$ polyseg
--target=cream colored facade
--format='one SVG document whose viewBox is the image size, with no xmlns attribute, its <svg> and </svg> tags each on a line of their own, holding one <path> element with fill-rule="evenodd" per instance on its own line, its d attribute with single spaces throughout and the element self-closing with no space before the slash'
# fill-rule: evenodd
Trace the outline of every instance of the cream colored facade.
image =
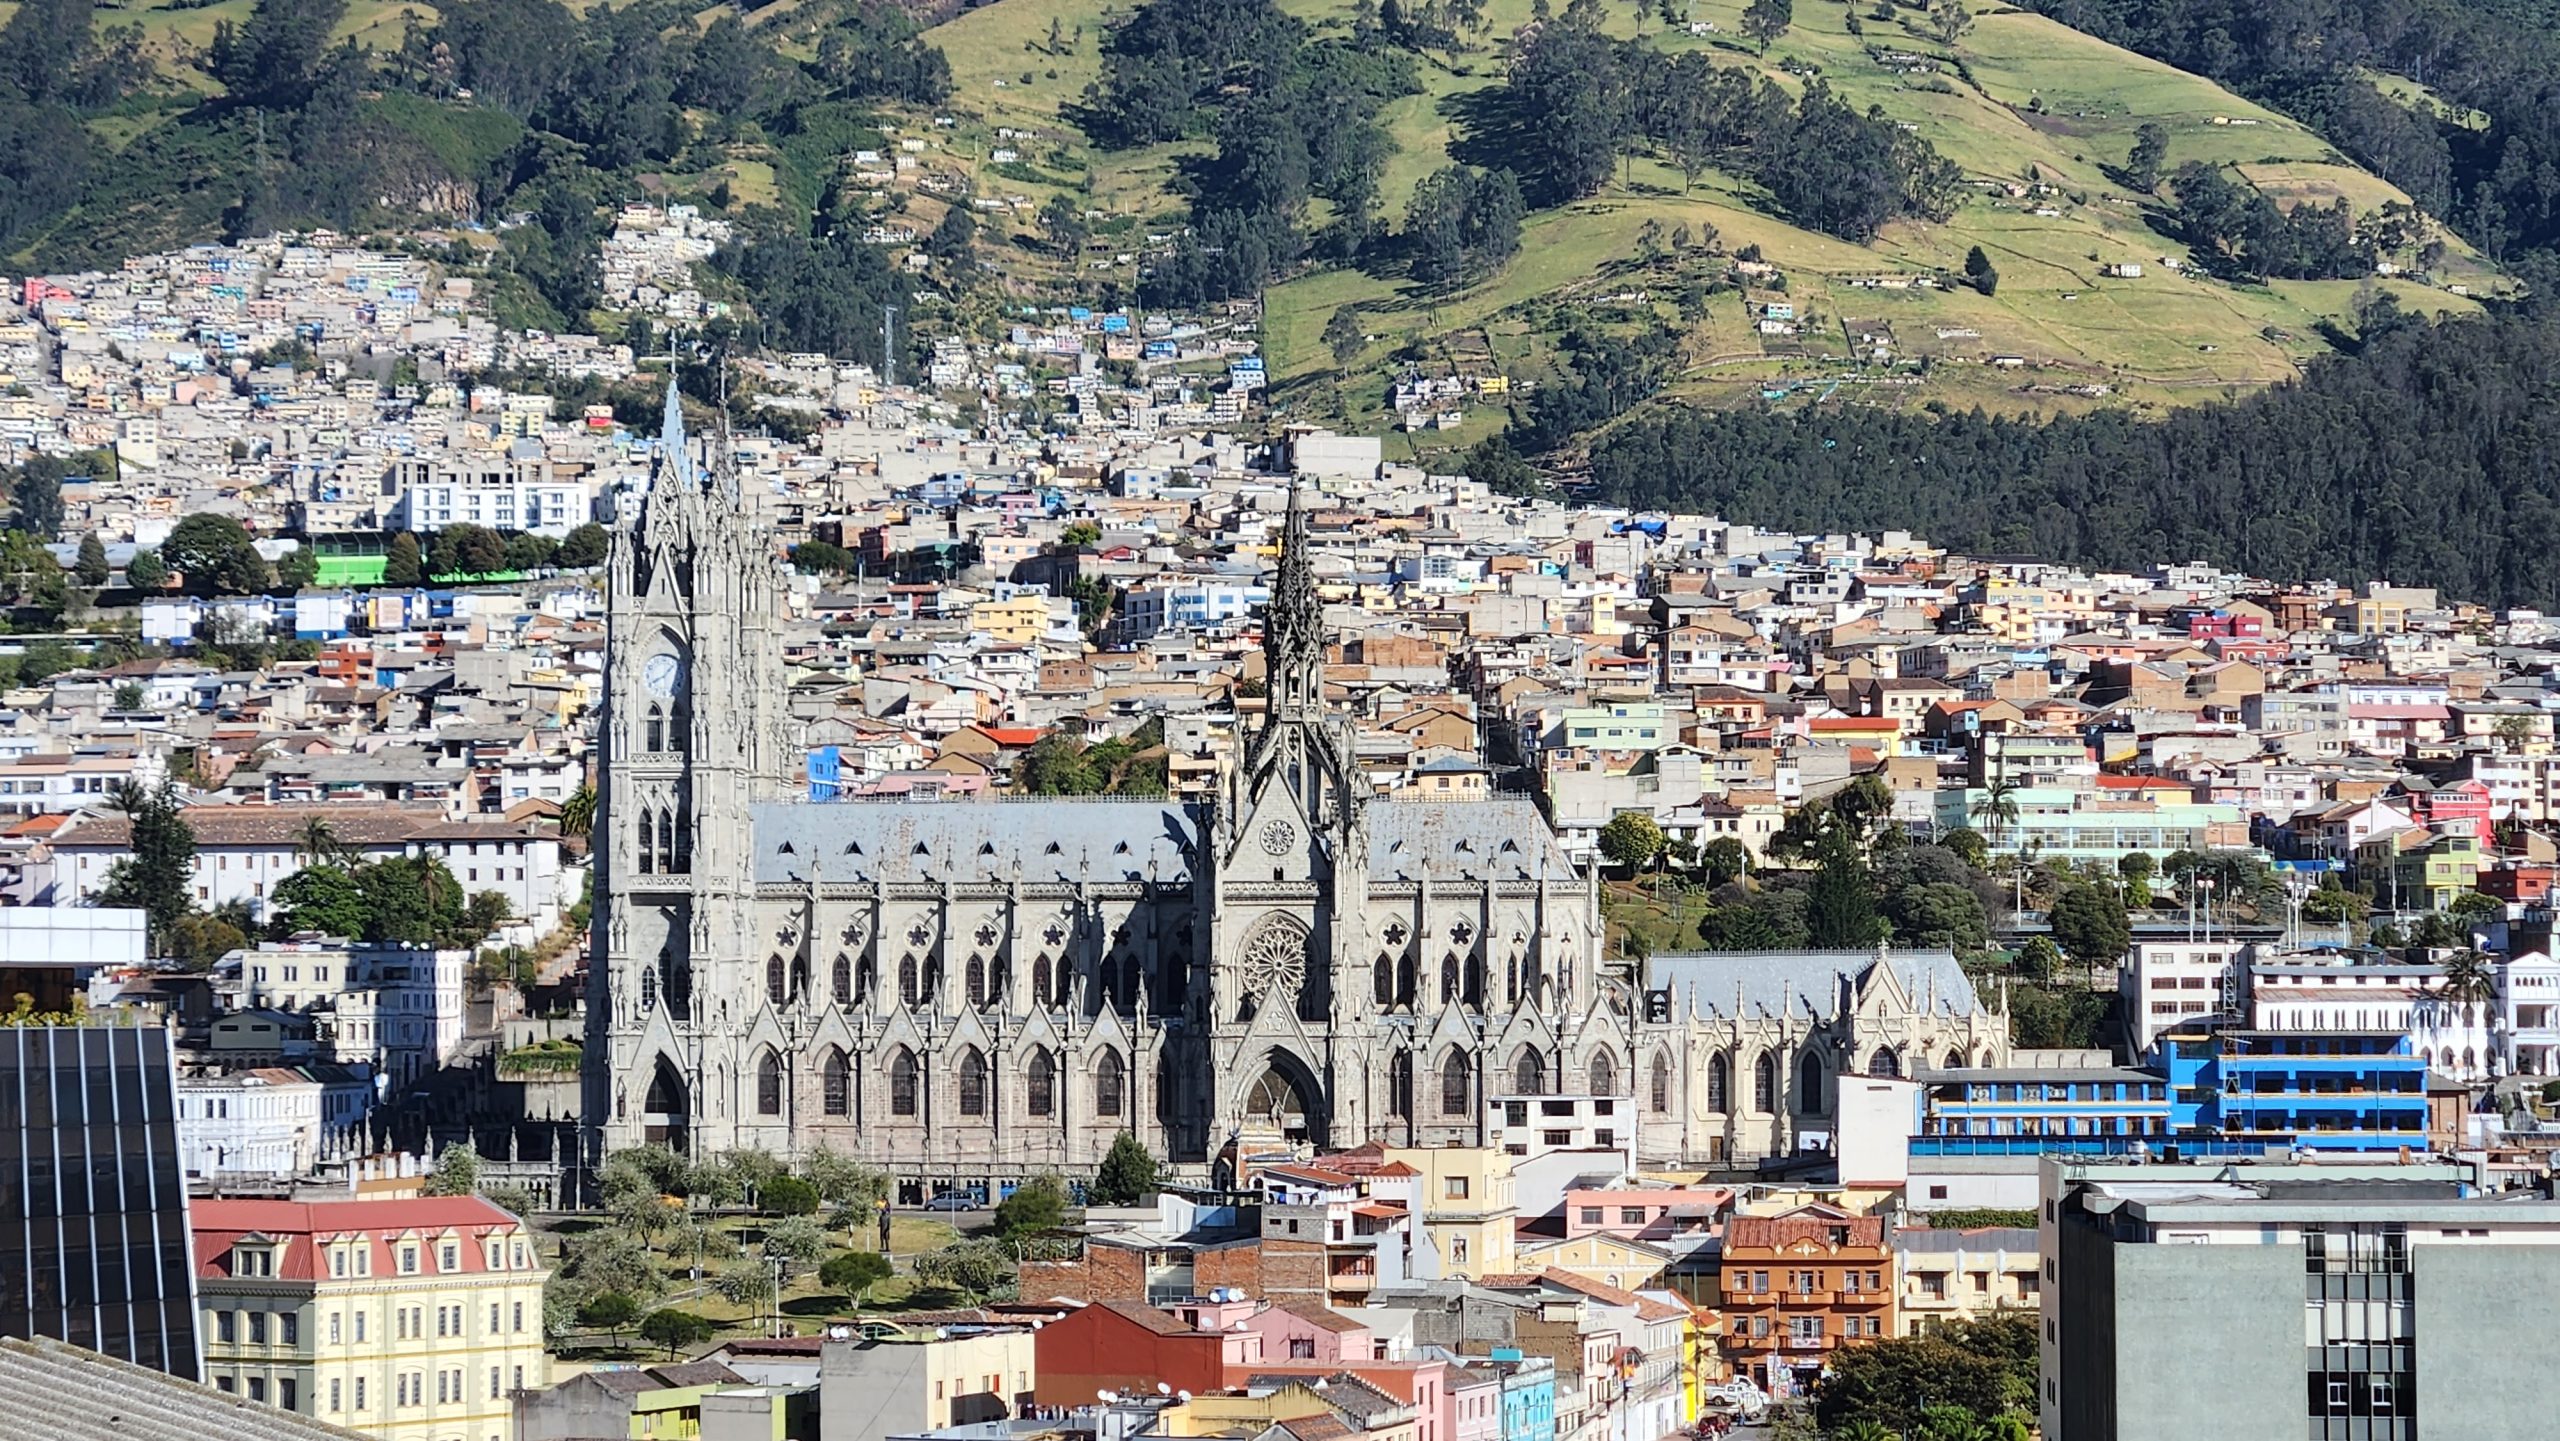
<svg viewBox="0 0 2560 1441">
<path fill-rule="evenodd" d="M 1966 1231 L 1897 1230 L 1893 1235 L 1900 1319 L 1907 1335 L 1916 1335 L 1952 1320 L 1985 1318 L 2001 1310 L 2032 1311 L 2041 1304 L 2039 1258 L 2035 1231 L 2027 1228 L 1991 1228 Z"/>
<path fill-rule="evenodd" d="M 979 1415 L 955 1415 L 954 1402 L 960 1398 L 996 1394 L 1015 1404 L 1032 1393 L 1035 1373 L 1034 1333 L 1027 1329 L 934 1340 L 921 1345 L 925 1360 L 925 1430 L 935 1430 L 986 1419 Z"/>
<path fill-rule="evenodd" d="M 513 1441 L 512 1392 L 551 1382 L 542 1329 L 545 1270 L 531 1238 L 515 1218 L 475 1198 L 327 1203 L 198 1201 L 198 1290 L 206 1380 L 220 1389 L 390 1441 Z M 293 1211 L 318 1215 L 298 1231 L 290 1224 Z"/>
<path fill-rule="evenodd" d="M 1518 1268 L 1515 1247 L 1516 1200 L 1509 1156 L 1491 1147 L 1448 1146 L 1417 1149 L 1388 1148 L 1385 1154 L 1389 1164 L 1400 1162 L 1417 1172 L 1416 1192 L 1426 1240 L 1439 1259 L 1440 1276 L 1473 1278 L 1514 1272 Z"/>
</svg>

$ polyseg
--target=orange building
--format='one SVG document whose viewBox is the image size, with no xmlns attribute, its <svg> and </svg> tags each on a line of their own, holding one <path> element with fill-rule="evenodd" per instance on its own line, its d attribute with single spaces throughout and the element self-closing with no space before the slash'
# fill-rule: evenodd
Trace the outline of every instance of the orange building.
<svg viewBox="0 0 2560 1441">
<path fill-rule="evenodd" d="M 1777 1216 L 1735 1216 L 1725 1225 L 1720 1282 L 1724 1354 L 1732 1370 L 1779 1394 L 1802 1394 L 1830 1353 L 1841 1346 L 1897 1334 L 1895 1261 L 1881 1217 L 1855 1215 L 1825 1205 L 1806 1205 Z"/>
</svg>

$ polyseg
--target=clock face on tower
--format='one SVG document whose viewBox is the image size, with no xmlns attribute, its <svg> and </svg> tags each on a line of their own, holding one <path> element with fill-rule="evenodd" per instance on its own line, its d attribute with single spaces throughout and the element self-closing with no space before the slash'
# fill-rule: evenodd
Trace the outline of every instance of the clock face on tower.
<svg viewBox="0 0 2560 1441">
<path fill-rule="evenodd" d="M 643 665 L 642 678 L 644 687 L 651 696 L 662 699 L 671 698 L 675 693 L 681 678 L 682 666 L 677 656 L 662 653 L 648 658 Z"/>
</svg>

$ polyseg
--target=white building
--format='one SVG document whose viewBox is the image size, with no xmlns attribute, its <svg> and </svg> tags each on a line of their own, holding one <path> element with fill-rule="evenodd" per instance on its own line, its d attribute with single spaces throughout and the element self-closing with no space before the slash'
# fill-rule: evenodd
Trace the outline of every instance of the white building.
<svg viewBox="0 0 2560 1441">
<path fill-rule="evenodd" d="M 273 888 L 307 864 L 310 821 L 324 821 L 333 840 L 359 862 L 426 854 L 443 861 L 467 894 L 493 890 L 508 899 L 512 916 L 540 933 L 554 928 L 580 894 L 579 869 L 564 862 L 557 832 L 545 824 L 449 820 L 437 811 L 332 803 L 315 806 L 190 806 L 184 815 L 197 840 L 193 877 L 196 905 L 209 910 L 240 901 L 262 920 Z M 130 822 L 119 814 L 79 814 L 34 854 L 20 872 L 19 905 L 42 906 L 84 905 L 102 888 L 113 864 L 130 850 Z"/>
<path fill-rule="evenodd" d="M 316 1162 L 359 1142 L 375 1090 L 368 1075 L 338 1067 L 319 1074 L 288 1067 L 269 1067 L 230 1073 L 181 1077 L 177 1085 L 180 1156 L 189 1178 L 253 1178 L 288 1180 L 308 1174 Z"/>
<path fill-rule="evenodd" d="M 2503 1074 L 2560 1075 L 2560 962 L 2541 952 L 2526 952 L 2496 965 L 2497 994 L 2493 1004 L 2493 1024 L 2498 1070 Z"/>
<path fill-rule="evenodd" d="M 217 983 L 228 1008 L 273 1008 L 313 1015 L 323 1058 L 345 1064 L 368 1064 L 400 1084 L 441 1065 L 454 1054 L 463 1037 L 468 951 L 394 945 L 351 945 L 335 940 L 266 942 L 225 956 Z"/>
<path fill-rule="evenodd" d="M 2453 1002 L 2437 996 L 2445 972 L 2440 965 L 2399 962 L 2350 962 L 2328 952 L 2254 959 L 2250 967 L 2250 1025 L 2253 1029 L 2304 1032 L 2401 1032 L 2408 1035 L 2416 1054 L 2444 1073 L 2460 1080 L 2482 1079 L 2493 1073 L 2497 1059 L 2490 1028 L 2495 1002 Z"/>
<path fill-rule="evenodd" d="M 2136 1056 L 2147 1054 L 2162 1032 L 2223 1010 L 2241 978 L 2239 970 L 2255 951 L 2254 945 L 2232 940 L 2141 940 L 2134 942 L 2119 969 L 2119 988 Z"/>
<path fill-rule="evenodd" d="M 393 513 L 393 525 L 427 534 L 465 522 L 493 529 L 527 531 L 559 538 L 590 519 L 588 490 L 583 483 L 556 479 L 538 441 L 519 441 L 506 452 L 452 453 L 395 461 L 390 479 L 398 497 Z"/>
</svg>

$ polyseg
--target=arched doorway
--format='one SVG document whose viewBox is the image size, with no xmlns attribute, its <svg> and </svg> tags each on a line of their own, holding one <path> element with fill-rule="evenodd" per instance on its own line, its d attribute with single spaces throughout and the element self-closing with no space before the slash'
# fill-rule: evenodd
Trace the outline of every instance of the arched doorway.
<svg viewBox="0 0 2560 1441">
<path fill-rule="evenodd" d="M 1329 1113 L 1322 1088 L 1299 1060 L 1287 1053 L 1275 1050 L 1268 1055 L 1262 1075 L 1244 1092 L 1242 1124 L 1245 1130 L 1267 1132 L 1294 1142 L 1306 1142 L 1321 1146 L 1327 1143 Z"/>
<path fill-rule="evenodd" d="M 689 1089 L 681 1074 L 669 1058 L 662 1054 L 657 1058 L 645 1098 L 643 1120 L 645 1140 L 651 1143 L 663 1144 L 679 1154 L 686 1153 L 690 1110 Z"/>
</svg>

